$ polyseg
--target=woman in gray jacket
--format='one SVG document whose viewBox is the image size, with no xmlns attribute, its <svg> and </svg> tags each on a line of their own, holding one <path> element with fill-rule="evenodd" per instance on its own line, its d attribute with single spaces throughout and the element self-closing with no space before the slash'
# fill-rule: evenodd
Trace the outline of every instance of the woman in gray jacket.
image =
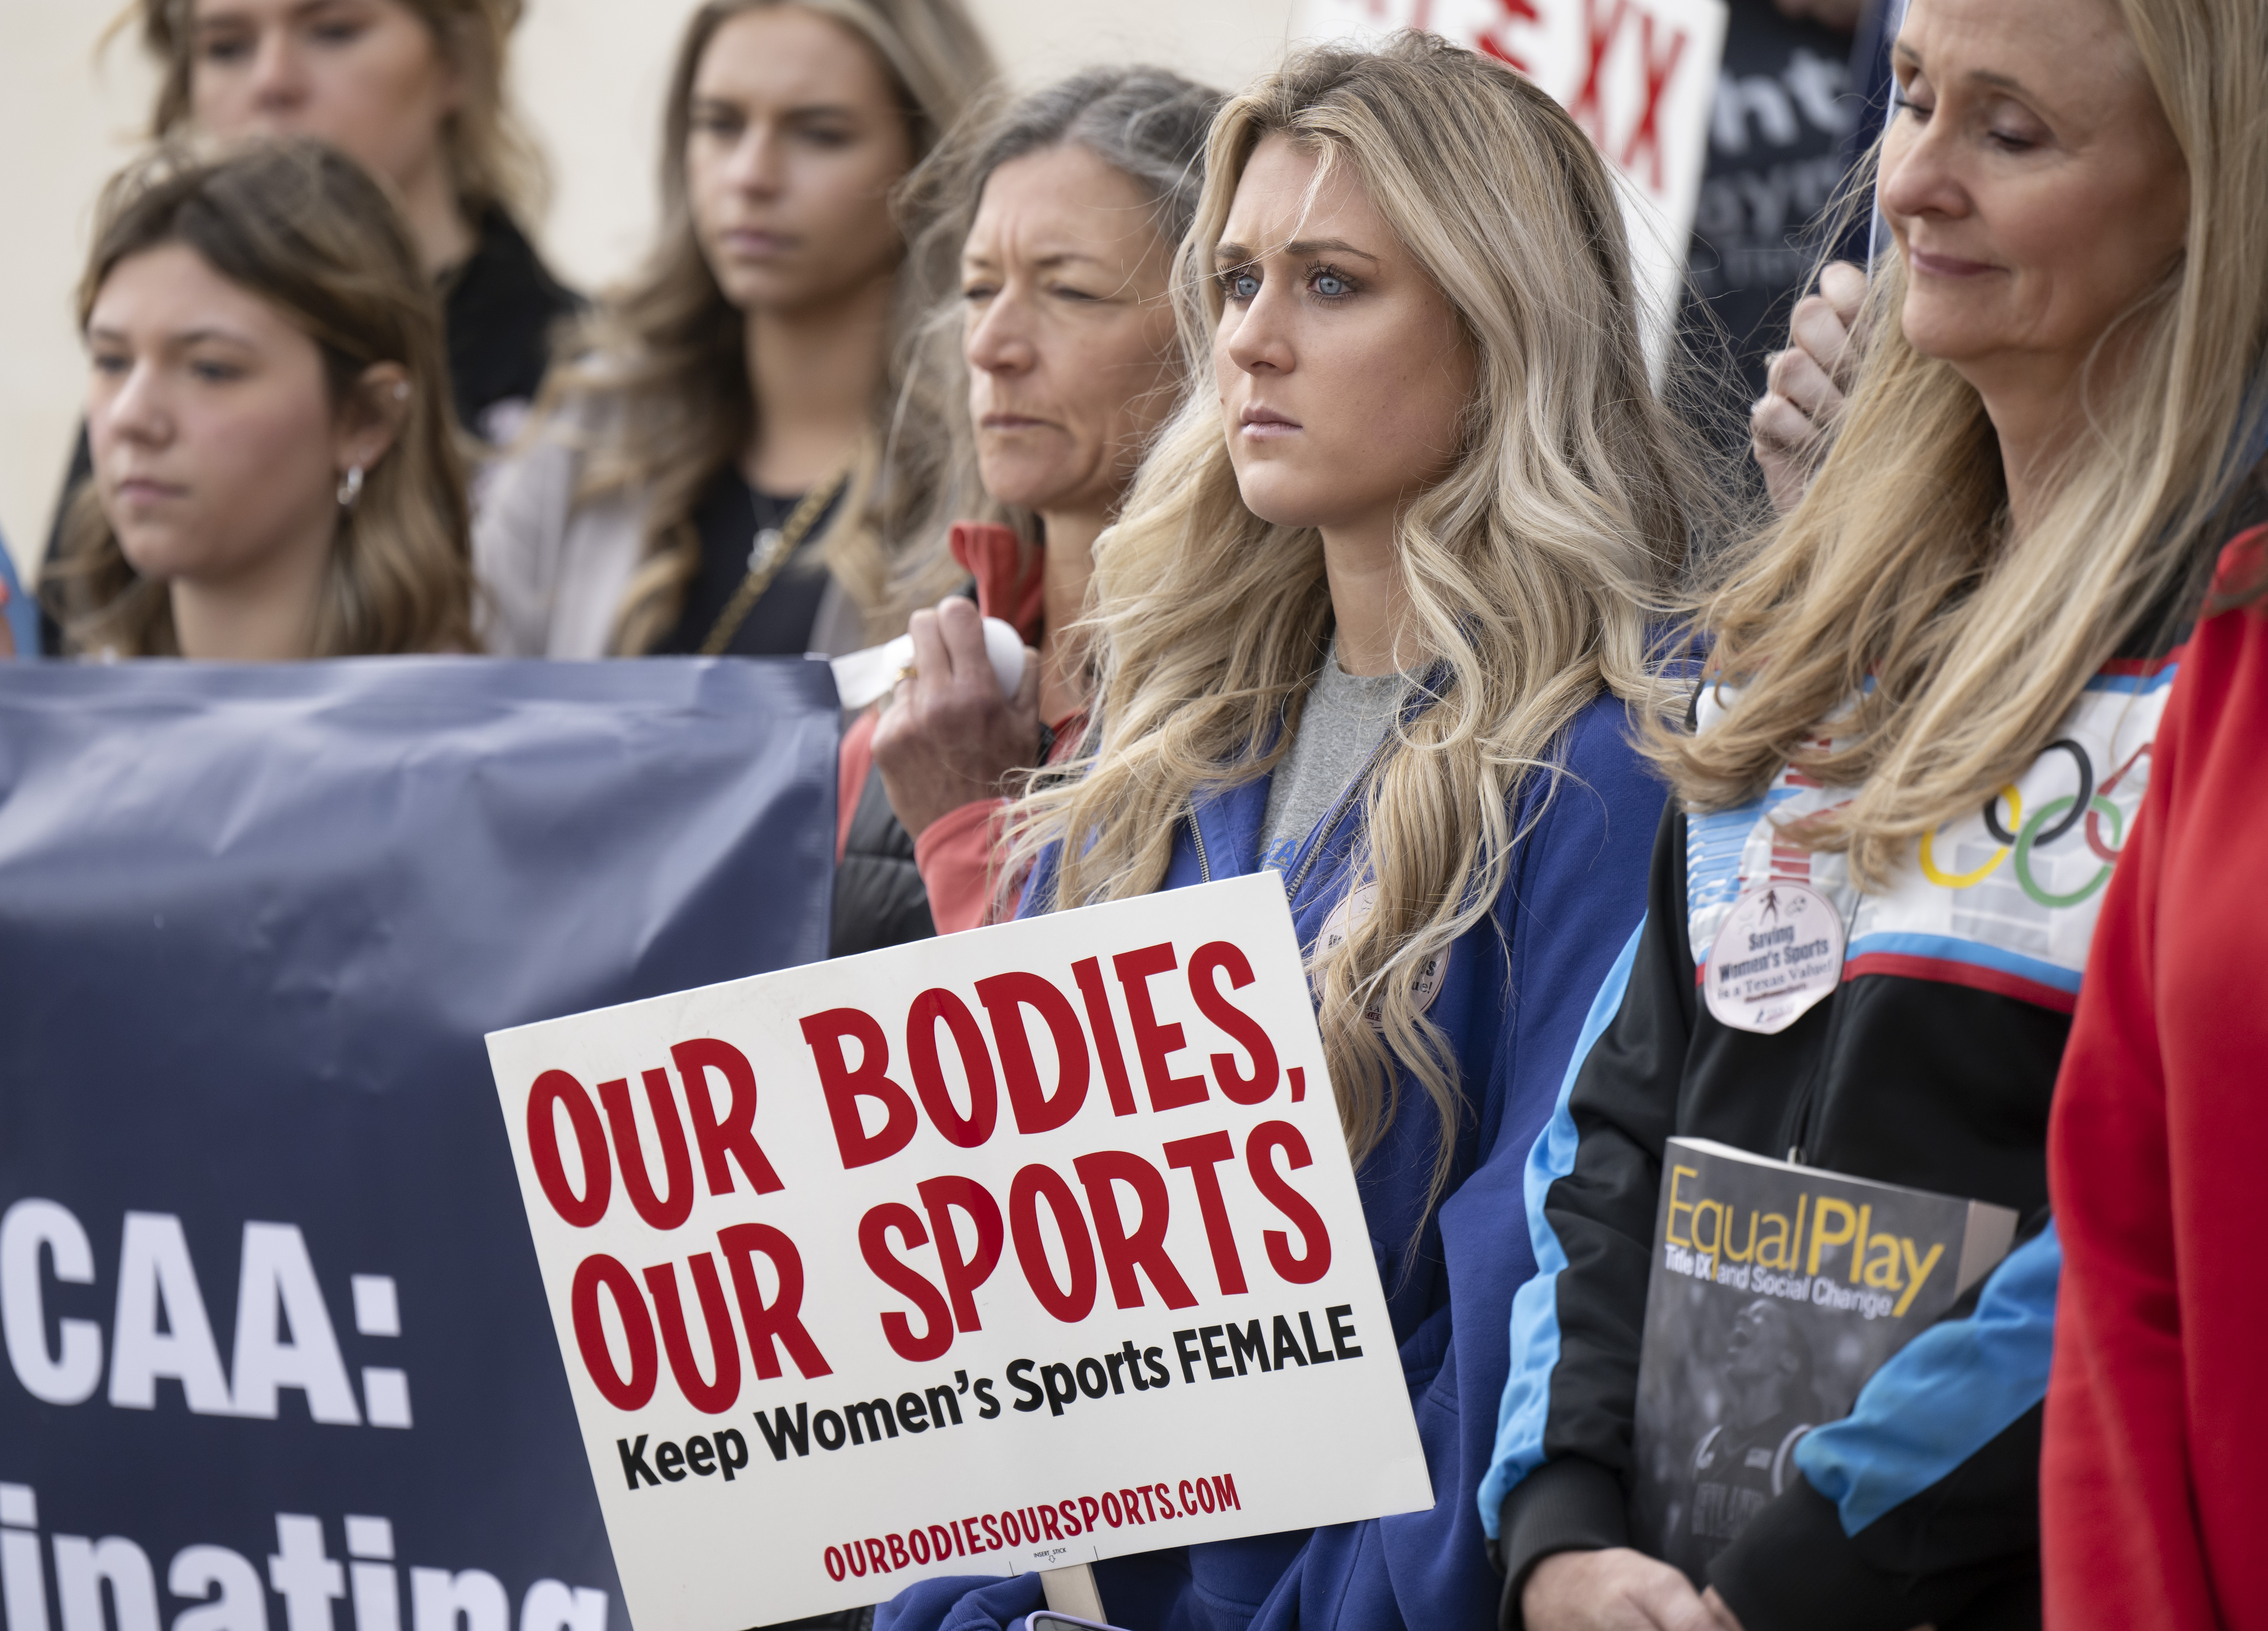
<svg viewBox="0 0 2268 1631">
<path fill-rule="evenodd" d="M 750 655 L 849 651 L 896 631 L 891 607 L 932 600 L 951 583 L 899 583 L 895 548 L 913 535 L 944 440 L 924 432 L 938 410 L 895 377 L 918 313 L 889 194 L 993 76 L 989 53 L 958 0 L 711 0 L 691 18 L 671 82 L 665 132 L 660 239 L 642 277 L 605 301 L 574 337 L 519 449 L 486 486 L 475 541 L 488 648 L 498 653 L 579 658 L 665 653 Z"/>
</svg>

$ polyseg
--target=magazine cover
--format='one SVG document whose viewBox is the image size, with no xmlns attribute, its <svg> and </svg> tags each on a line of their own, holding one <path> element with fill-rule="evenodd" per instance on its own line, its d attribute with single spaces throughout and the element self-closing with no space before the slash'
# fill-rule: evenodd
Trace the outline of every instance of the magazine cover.
<svg viewBox="0 0 2268 1631">
<path fill-rule="evenodd" d="M 1674 1138 L 1667 1142 L 1645 1325 L 1635 1426 L 1634 1533 L 1638 1544 L 1699 1580 L 1704 1565 L 1794 1477 L 1793 1447 L 1812 1427 L 1846 1415 L 1867 1378 L 1907 1341 L 1941 1316 L 2007 1252 L 2018 1219 L 2011 1209 L 1774 1161 L 1710 1140 Z"/>
</svg>

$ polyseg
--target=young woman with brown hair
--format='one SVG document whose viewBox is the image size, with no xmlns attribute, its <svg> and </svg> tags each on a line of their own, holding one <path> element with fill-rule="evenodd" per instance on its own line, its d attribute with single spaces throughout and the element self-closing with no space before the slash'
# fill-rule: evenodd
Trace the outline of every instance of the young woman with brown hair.
<svg viewBox="0 0 2268 1631">
<path fill-rule="evenodd" d="M 913 539 L 943 447 L 942 402 L 903 388 L 900 367 L 920 314 L 917 280 L 900 276 L 907 247 L 889 207 L 891 191 L 991 79 L 990 57 L 957 0 L 711 0 L 692 16 L 670 82 L 662 159 L 662 222 L 654 255 L 636 283 L 609 297 L 570 344 L 526 446 L 497 476 L 475 540 L 482 579 L 495 599 L 490 644 L 503 653 L 573 658 L 666 652 L 752 654 L 849 651 L 897 631 L 908 604 L 951 587 L 949 560 L 924 584 L 895 581 L 898 552 Z"/>
<path fill-rule="evenodd" d="M 493 445 L 511 435 L 543 379 L 551 333 L 578 303 L 548 270 L 517 225 L 541 194 L 541 163 L 512 115 L 505 92 L 506 51 L 521 0 L 138 0 L 119 26 L 138 15 L 140 40 L 162 74 L 148 129 L 166 144 L 306 137 L 328 143 L 362 166 L 391 193 L 409 233 L 416 263 L 440 295 L 448 389 L 459 426 Z M 87 439 L 82 436 L 50 528 L 48 559 L 61 556 L 65 522 L 92 469 Z M 49 624 L 42 643 L 54 649 L 61 635 Z"/>
<path fill-rule="evenodd" d="M 285 143 L 202 163 L 163 156 L 118 178 L 108 189 L 78 304 L 92 368 L 87 409 L 93 477 L 73 500 L 41 591 L 71 653 L 125 657 L 172 655 L 240 661 L 472 650 L 474 646 L 466 498 L 434 304 L 409 235 L 378 187 L 348 158 L 314 143 Z"/>
</svg>

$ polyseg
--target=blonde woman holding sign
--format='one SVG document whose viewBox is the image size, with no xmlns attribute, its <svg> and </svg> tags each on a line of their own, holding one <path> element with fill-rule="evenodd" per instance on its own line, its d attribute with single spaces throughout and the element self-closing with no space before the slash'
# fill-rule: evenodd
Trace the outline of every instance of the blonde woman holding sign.
<svg viewBox="0 0 2268 1631">
<path fill-rule="evenodd" d="M 1732 560 L 1702 619 L 1713 646 L 1696 732 L 1658 745 L 1680 795 L 1658 845 L 1647 923 L 1621 956 L 1528 1181 L 1539 1274 L 1517 1299 L 1501 1437 L 1483 1502 L 1510 1576 L 1505 1621 L 1545 1631 L 1585 1627 L 1975 1627 L 2038 1624 L 2040 1444 L 2061 1253 L 2046 1204 L 2050 1099 L 2103 890 L 2152 773 L 2151 740 L 2213 547 L 2235 528 L 2268 323 L 2259 178 L 2268 173 L 2268 12 L 2248 0 L 1913 0 L 1895 51 L 1901 106 L 1881 147 L 1879 200 L 1896 237 L 1856 329 L 1862 351 L 1835 444 L 1796 509 Z M 1981 1287 L 1872 1374 L 1847 1414 L 1718 1481 L 1668 1532 L 1634 1533 L 1628 1515 L 1639 1348 L 1665 1140 L 1674 1134 L 2016 1210 L 2020 1244 Z M 1815 925 L 1803 971 L 1744 997 L 1738 971 L 1795 911 Z M 1868 1251 L 1867 1285 L 1908 1289 L 1927 1267 Z M 1672 1543 L 1709 1557 L 1700 1582 L 1652 1557 Z M 1821 1273 L 1817 1221 L 1796 1285 Z"/>
<path fill-rule="evenodd" d="M 1179 299 L 1201 390 L 1169 426 L 1096 557 L 1097 726 L 1087 753 L 1041 782 L 1010 816 L 1031 873 L 1027 916 L 1271 868 L 1281 875 L 1308 958 L 1331 1074 L 1437 1500 L 1430 1509 L 1330 1528 L 1143 1554 L 1096 1566 L 1105 1611 L 1124 1627 L 1484 1625 L 1496 1600 L 1472 1502 L 1502 1375 L 1500 1325 L 1532 1265 L 1516 1228 L 1521 1159 L 1549 1108 L 1592 987 L 1639 914 L 1645 850 L 1663 796 L 1630 743 L 1631 715 L 1654 697 L 1646 624 L 1683 556 L 1683 464 L 1647 381 L 1614 191 L 1596 151 L 1561 109 L 1507 69 L 1419 35 L 1378 52 L 1304 54 L 1231 102 L 1213 126 L 1197 222 L 1182 250 Z M 1040 1605 L 1031 1580 L 931 1582 L 902 1596 L 877 1623 L 903 1627 L 998 1626 Z"/>
</svg>

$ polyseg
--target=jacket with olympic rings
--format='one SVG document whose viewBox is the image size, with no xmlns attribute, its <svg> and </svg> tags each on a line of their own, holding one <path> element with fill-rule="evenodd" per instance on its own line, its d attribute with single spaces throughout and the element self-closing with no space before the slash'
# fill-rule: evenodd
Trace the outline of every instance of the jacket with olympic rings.
<svg viewBox="0 0 2268 1631">
<path fill-rule="evenodd" d="M 2104 885 L 2147 783 L 2149 743 L 2175 674 L 2169 635 L 2098 672 L 2029 768 L 1984 808 L 1926 836 L 1883 894 L 1860 894 L 1841 854 L 1811 852 L 1784 840 L 1781 825 L 1849 796 L 1785 768 L 1758 800 L 1727 811 L 1689 815 L 1673 800 L 1656 837 L 1646 914 L 1598 993 L 1525 1177 L 1526 1220 L 1539 1272 L 1516 1296 L 1510 1325 L 1511 1365 L 1480 1513 L 1506 1579 L 1500 1621 L 1517 1628 L 1525 1578 L 1551 1553 L 1640 1545 L 1628 1518 L 1634 1406 L 1664 1140 L 1694 1136 L 1836 1171 L 2005 1206 L 2021 1215 L 2014 1249 L 1986 1279 L 1872 1376 L 1848 1415 L 1800 1438 L 1775 1493 L 1707 1570 L 1747 1631 L 1874 1631 L 2037 1625 L 2039 1451 L 2060 1254 L 2047 1202 L 2046 1136 L 2051 1097 Z M 1750 888 L 1804 883 L 1832 904 L 1847 934 L 1841 978 L 1824 998 L 1775 1035 L 1730 1028 L 1711 1013 L 1700 984 L 1718 928 Z M 1701 731 L 1739 699 L 1705 685 L 1695 705 Z"/>
</svg>

